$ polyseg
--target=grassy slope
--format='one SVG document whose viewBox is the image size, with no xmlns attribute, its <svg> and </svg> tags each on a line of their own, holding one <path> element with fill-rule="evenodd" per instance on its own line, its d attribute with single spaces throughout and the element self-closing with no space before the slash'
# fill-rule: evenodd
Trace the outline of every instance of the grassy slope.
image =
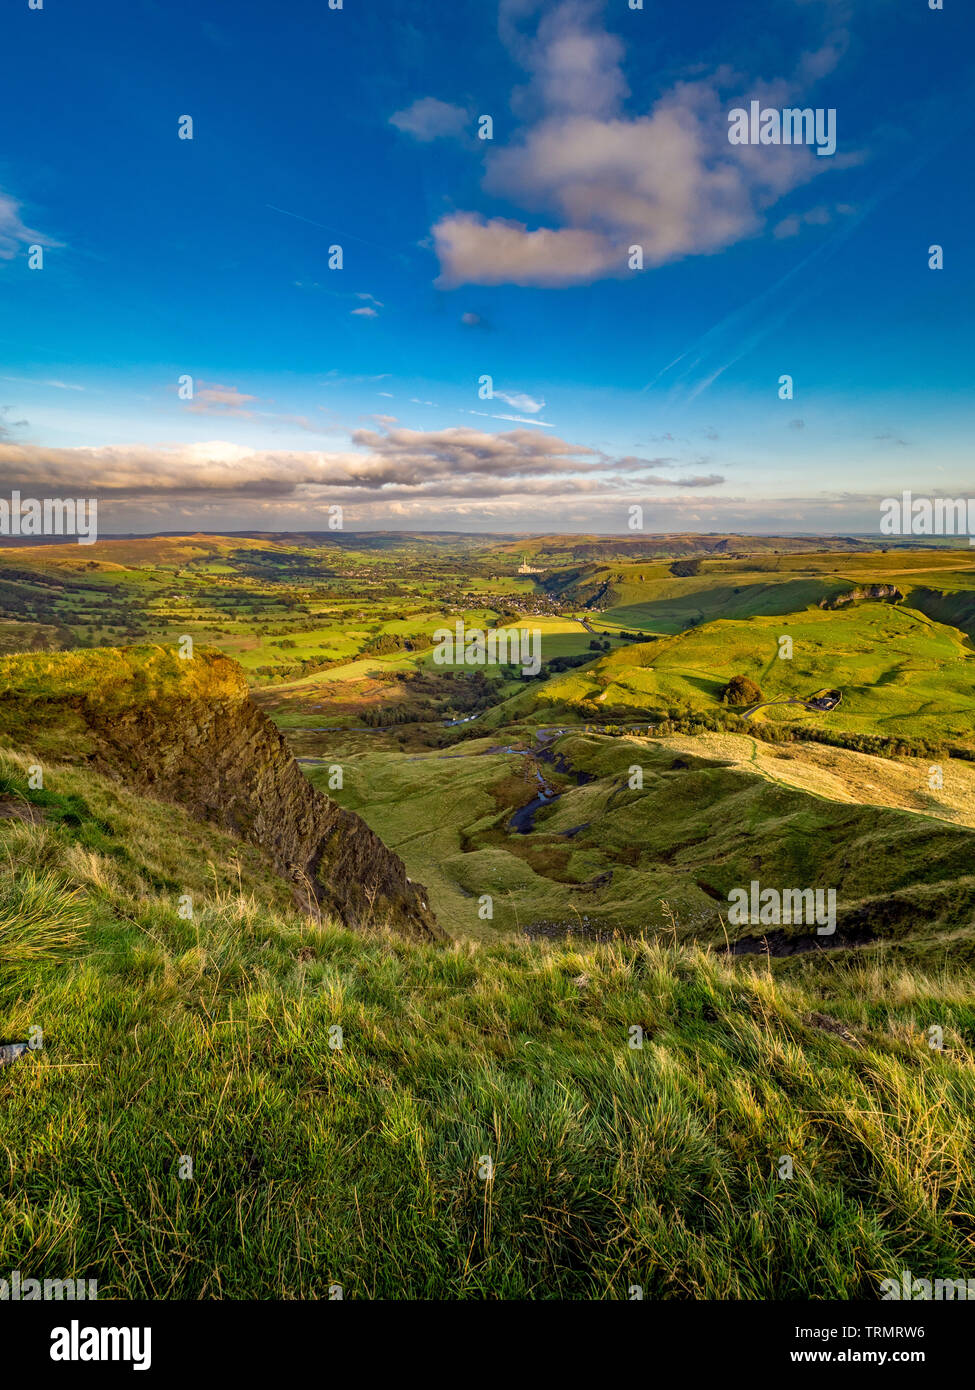
<svg viewBox="0 0 975 1390">
<path fill-rule="evenodd" d="M 336 1282 L 352 1297 L 624 1297 L 635 1282 L 651 1297 L 865 1297 L 905 1265 L 948 1278 L 969 1270 L 973 1256 L 975 1067 L 972 979 L 910 976 L 883 962 L 816 975 L 805 961 L 788 977 L 697 951 L 633 944 L 583 950 L 515 945 L 419 947 L 379 935 L 364 938 L 297 918 L 241 845 L 79 771 L 50 769 L 46 794 L 29 792 L 21 762 L 4 755 L 5 800 L 45 810 L 45 822 L 0 821 L 0 1015 L 4 1040 L 44 1027 L 45 1049 L 0 1072 L 5 1158 L 0 1185 L 0 1265 L 31 1275 L 97 1277 L 101 1296 L 320 1297 Z M 194 893 L 194 921 L 176 916 L 175 888 Z M 944 1052 L 930 1051 L 924 1033 L 933 1022 L 944 1028 Z M 795 1178 L 777 1179 L 780 1154 L 794 1157 Z M 642 1051 L 626 1046 L 631 1025 L 645 1029 Z M 493 1180 L 478 1178 L 480 1155 L 494 1159 Z M 342 1026 L 344 1048 L 329 1049 L 328 1028 Z M 824 1013 L 843 1019 L 847 1036 L 828 1031 Z M 182 1154 L 193 1157 L 193 1180 L 177 1175 Z"/>
<path fill-rule="evenodd" d="M 663 641 L 632 646 L 607 655 L 591 670 L 568 673 L 539 689 L 539 703 L 559 705 L 587 699 L 608 707 L 697 711 L 718 709 L 721 689 L 733 674 L 742 673 L 757 681 L 767 699 L 806 694 L 821 686 L 843 688 L 843 704 L 829 716 L 829 726 L 857 733 L 972 739 L 971 694 L 975 661 L 970 645 L 957 630 L 902 606 L 868 604 L 836 612 L 812 609 L 785 618 L 754 616 L 746 620 L 714 621 Z M 795 709 L 766 710 L 761 717 L 795 722 Z M 792 637 L 793 658 L 778 658 L 778 637 Z"/>
<path fill-rule="evenodd" d="M 593 588 L 609 585 L 600 603 L 606 625 L 642 630 L 649 634 L 674 635 L 694 623 L 794 614 L 857 586 L 893 582 L 904 594 L 906 603 L 943 622 L 969 630 L 975 569 L 970 550 L 940 553 L 900 551 L 859 555 L 828 554 L 704 560 L 698 576 L 676 578 L 667 563 L 593 566 L 586 571 L 586 583 Z"/>
<path fill-rule="evenodd" d="M 489 739 L 421 757 L 368 749 L 355 757 L 342 790 L 328 793 L 361 815 L 404 861 L 410 875 L 427 885 L 436 914 L 450 932 L 492 940 L 541 923 L 634 935 L 666 926 L 665 900 L 677 915 L 679 938 L 724 942 L 728 891 L 758 878 L 763 886 L 836 888 L 841 933 L 846 919 L 869 914 L 869 931 L 920 960 L 939 959 L 945 931 L 955 933 L 951 950 L 959 960 L 975 953 L 971 923 L 975 897 L 972 830 L 933 818 L 811 795 L 720 759 L 678 755 L 666 740 L 566 735 L 556 743 L 557 754 L 594 779 L 578 786 L 545 763 L 538 765 L 547 782 L 562 789 L 561 799 L 538 813 L 531 834 L 505 833 L 511 812 L 538 792 L 530 761 L 515 752 L 493 751 Z M 492 897 L 493 918 L 481 921 L 478 907 L 484 893 Z M 306 769 L 312 782 L 327 788 L 327 767 Z M 632 767 L 642 768 L 643 788 L 629 786 Z"/>
<path fill-rule="evenodd" d="M 746 734 L 704 732 L 695 736 L 669 735 L 660 742 L 676 752 L 727 760 L 733 765 L 836 802 L 879 806 L 921 813 L 975 829 L 975 764 L 954 757 L 934 766 L 929 758 L 887 758 L 813 742 L 793 742 L 781 748 Z M 932 771 L 942 772 L 942 785 L 932 787 Z"/>
</svg>

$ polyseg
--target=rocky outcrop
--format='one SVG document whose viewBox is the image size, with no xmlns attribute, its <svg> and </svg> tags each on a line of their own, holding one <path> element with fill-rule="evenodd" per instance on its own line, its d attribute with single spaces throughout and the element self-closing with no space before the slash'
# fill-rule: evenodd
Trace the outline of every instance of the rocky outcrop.
<svg viewBox="0 0 975 1390">
<path fill-rule="evenodd" d="M 901 601 L 904 597 L 903 593 L 893 585 L 888 583 L 878 583 L 852 589 L 828 596 L 820 600 L 818 606 L 822 609 L 833 610 L 865 601 L 875 601 L 896 603 Z"/>
<path fill-rule="evenodd" d="M 90 665 L 73 683 L 69 669 L 44 697 L 22 691 L 45 723 L 56 698 L 62 717 L 84 726 L 83 757 L 103 771 L 159 799 L 181 804 L 193 817 L 215 823 L 262 849 L 280 875 L 292 882 L 296 904 L 306 910 L 317 903 L 324 914 L 355 928 L 384 925 L 411 937 L 442 939 L 424 889 L 407 878 L 404 864 L 356 814 L 343 809 L 312 787 L 300 770 L 275 725 L 250 701 L 242 669 L 219 653 L 199 653 L 183 662 L 170 650 L 84 653 Z M 66 667 L 81 655 L 72 653 L 62 656 Z"/>
</svg>

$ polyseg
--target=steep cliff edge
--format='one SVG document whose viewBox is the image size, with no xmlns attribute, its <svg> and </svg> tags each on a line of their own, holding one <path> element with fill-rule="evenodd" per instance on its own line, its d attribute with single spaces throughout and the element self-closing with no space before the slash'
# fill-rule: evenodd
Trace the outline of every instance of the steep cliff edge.
<svg viewBox="0 0 975 1390">
<path fill-rule="evenodd" d="M 900 603 L 905 595 L 894 585 L 887 583 L 876 583 L 868 585 L 855 587 L 821 599 L 818 604 L 820 609 L 833 610 L 853 604 L 870 601 Z"/>
<path fill-rule="evenodd" d="M 233 661 L 216 652 L 200 652 L 184 661 L 173 651 L 157 647 L 17 656 L 0 661 L 0 729 L 8 742 L 63 761 L 85 761 L 152 797 L 181 804 L 193 817 L 220 825 L 259 847 L 293 887 L 296 904 L 306 909 L 314 899 L 324 912 L 353 927 L 386 926 L 415 938 L 442 939 L 424 889 L 408 881 L 404 864 L 357 815 L 341 808 L 308 784 L 274 724 L 250 701 L 243 673 Z"/>
</svg>

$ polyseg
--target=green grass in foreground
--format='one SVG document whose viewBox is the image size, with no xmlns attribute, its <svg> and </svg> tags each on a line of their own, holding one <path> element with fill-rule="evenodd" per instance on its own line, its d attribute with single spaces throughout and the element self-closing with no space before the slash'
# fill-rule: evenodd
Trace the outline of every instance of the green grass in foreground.
<svg viewBox="0 0 975 1390">
<path fill-rule="evenodd" d="M 970 1157 L 975 1136 L 975 1009 L 971 974 L 924 976 L 875 958 L 869 967 L 804 959 L 777 973 L 699 950 L 638 942 L 598 947 L 499 945 L 418 946 L 381 934 L 362 936 L 297 917 L 243 846 L 163 805 L 141 800 L 84 772 L 49 770 L 45 805 L 27 789 L 23 762 L 4 756 L 5 796 L 45 809 L 48 819 L 0 821 L 0 967 L 10 920 L 21 923 L 0 981 L 0 1037 L 15 1040 L 40 1024 L 45 1048 L 0 1072 L 5 1154 L 0 1183 L 0 1267 L 36 1276 L 98 1278 L 100 1297 L 323 1297 L 335 1282 L 351 1297 L 625 1298 L 635 1282 L 652 1298 L 874 1298 L 878 1281 L 907 1267 L 930 1278 L 972 1273 L 975 1185 Z M 178 892 L 194 893 L 194 921 L 177 916 Z M 813 1013 L 843 1020 L 848 1037 L 824 1029 Z M 944 1052 L 929 1050 L 925 1029 L 944 1028 Z M 775 1175 L 784 1154 L 796 1163 L 791 1182 Z M 626 1045 L 632 1024 L 645 1030 L 642 1050 Z M 193 1158 L 193 1180 L 179 1178 L 180 1155 Z M 490 1182 L 477 1176 L 481 1155 L 495 1163 Z M 342 1050 L 329 1048 L 329 1028 L 343 1028 Z M 57 817 L 60 797 L 75 810 Z"/>
</svg>

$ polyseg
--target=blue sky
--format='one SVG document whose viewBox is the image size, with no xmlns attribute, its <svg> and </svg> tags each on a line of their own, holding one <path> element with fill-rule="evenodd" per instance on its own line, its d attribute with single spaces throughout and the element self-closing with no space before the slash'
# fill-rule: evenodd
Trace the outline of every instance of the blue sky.
<svg viewBox="0 0 975 1390">
<path fill-rule="evenodd" d="M 625 532 L 630 504 L 642 504 L 646 530 L 869 531 L 878 528 L 878 499 L 899 491 L 970 493 L 972 263 L 973 20 L 959 0 L 932 12 L 926 0 L 777 0 L 693 5 L 457 0 L 449 5 L 360 0 L 279 5 L 202 0 L 193 13 L 149 0 L 28 10 L 26 0 L 4 15 L 3 152 L 0 175 L 0 480 L 29 494 L 98 495 L 101 530 L 322 529 L 337 502 L 349 528 Z M 837 153 L 819 158 L 813 148 L 729 144 L 728 111 L 754 99 L 766 107 L 835 108 Z M 944 246 L 944 269 L 928 268 L 929 245 Z M 778 398 L 782 374 L 794 378 L 794 399 Z M 193 117 L 193 140 L 177 138 L 181 116 Z M 643 247 L 643 269 L 629 268 L 631 245 Z M 30 247 L 41 245 L 43 268 L 29 268 Z M 182 376 L 193 378 L 192 400 L 176 390 Z M 486 115 L 494 138 L 477 138 Z"/>
</svg>

